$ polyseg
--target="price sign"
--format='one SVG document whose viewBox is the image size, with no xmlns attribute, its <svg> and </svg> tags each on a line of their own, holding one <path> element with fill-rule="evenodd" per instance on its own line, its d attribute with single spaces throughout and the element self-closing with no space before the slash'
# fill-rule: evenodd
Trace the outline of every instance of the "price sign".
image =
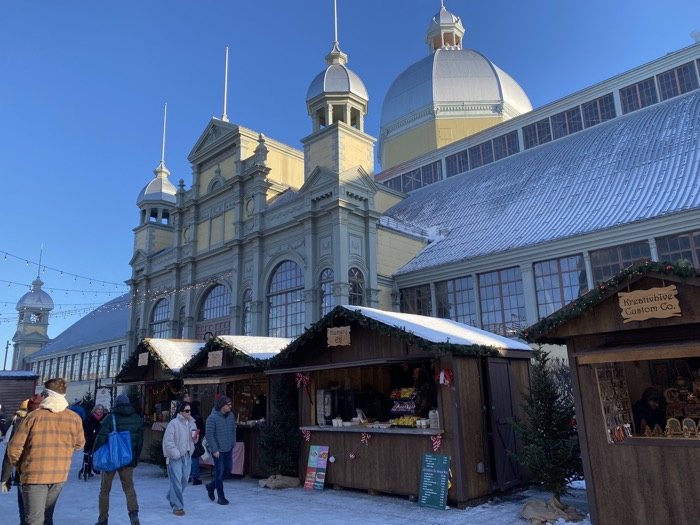
<svg viewBox="0 0 700 525">
<path fill-rule="evenodd" d="M 420 506 L 429 507 L 444 510 L 446 509 L 449 475 L 449 469 L 450 457 L 447 455 L 435 454 L 424 454 L 422 462 L 421 476 L 418 502 Z"/>
</svg>

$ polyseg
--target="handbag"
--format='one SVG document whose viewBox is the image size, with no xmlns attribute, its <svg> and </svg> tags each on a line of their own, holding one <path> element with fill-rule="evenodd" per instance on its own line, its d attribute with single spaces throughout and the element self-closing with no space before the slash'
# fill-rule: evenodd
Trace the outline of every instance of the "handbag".
<svg viewBox="0 0 700 525">
<path fill-rule="evenodd" d="M 117 431 L 116 419 L 113 413 L 112 418 L 113 430 L 107 436 L 107 440 L 93 455 L 93 468 L 100 471 L 111 472 L 123 467 L 132 462 L 132 449 L 130 431 Z"/>
<path fill-rule="evenodd" d="M 200 440 L 202 447 L 204 451 L 202 455 L 200 456 L 201 460 L 202 461 L 206 463 L 210 458 L 210 453 L 209 453 L 207 444 L 206 437 L 205 437 Z"/>
</svg>

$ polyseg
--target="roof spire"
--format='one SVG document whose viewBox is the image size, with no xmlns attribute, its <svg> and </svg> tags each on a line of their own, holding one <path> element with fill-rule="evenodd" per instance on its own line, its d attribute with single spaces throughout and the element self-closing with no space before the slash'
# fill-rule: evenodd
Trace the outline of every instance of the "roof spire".
<svg viewBox="0 0 700 525">
<path fill-rule="evenodd" d="M 166 131 L 167 109 L 167 103 L 165 103 L 164 106 L 163 130 L 162 137 L 162 147 L 161 160 L 161 164 L 164 165 L 165 140 L 166 135 Z"/>
<path fill-rule="evenodd" d="M 37 275 L 37 279 L 41 278 L 40 277 L 41 269 L 41 265 L 43 253 L 43 242 L 40 247 L 40 255 L 38 269 Z"/>
<path fill-rule="evenodd" d="M 333 47 L 331 51 L 326 57 L 326 63 L 329 65 L 336 64 L 345 65 L 347 62 L 347 55 L 340 50 L 339 45 L 338 39 L 337 8 L 337 0 L 334 0 L 334 40 Z"/>
<path fill-rule="evenodd" d="M 337 0 L 334 0 L 334 43 L 338 45 L 338 33 L 337 14 Z"/>
<path fill-rule="evenodd" d="M 225 67 L 224 90 L 224 98 L 223 113 L 221 119 L 222 121 L 227 122 L 229 121 L 227 114 L 227 101 L 228 79 L 228 71 L 229 53 L 229 49 L 230 48 L 226 47 L 225 62 Z"/>
</svg>

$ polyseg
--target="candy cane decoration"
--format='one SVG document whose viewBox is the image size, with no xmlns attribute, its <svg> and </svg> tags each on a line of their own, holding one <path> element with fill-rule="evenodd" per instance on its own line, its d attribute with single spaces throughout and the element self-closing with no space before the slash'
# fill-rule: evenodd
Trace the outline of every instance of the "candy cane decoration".
<svg viewBox="0 0 700 525">
<path fill-rule="evenodd" d="M 313 401 L 310 392 L 309 386 L 311 382 L 311 377 L 298 372 L 294 374 L 297 388 L 304 388 L 308 395 L 311 405 L 313 405 Z"/>
<path fill-rule="evenodd" d="M 434 436 L 430 436 L 433 443 L 433 447 L 434 453 L 438 451 L 441 445 L 441 440 L 442 434 L 438 434 Z"/>
<path fill-rule="evenodd" d="M 364 432 L 363 432 L 361 436 L 361 443 L 367 446 L 368 446 L 369 441 L 371 438 L 372 437 L 371 434 Z"/>
<path fill-rule="evenodd" d="M 301 431 L 306 442 L 309 442 L 311 438 L 311 431 L 307 430 L 301 430 Z"/>
</svg>

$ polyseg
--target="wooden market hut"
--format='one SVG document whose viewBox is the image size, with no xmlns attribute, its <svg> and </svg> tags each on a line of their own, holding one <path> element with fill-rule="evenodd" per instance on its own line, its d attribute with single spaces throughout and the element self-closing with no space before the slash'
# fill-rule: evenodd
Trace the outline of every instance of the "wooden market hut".
<svg viewBox="0 0 700 525">
<path fill-rule="evenodd" d="M 144 420 L 144 443 L 142 459 L 147 459 L 151 443 L 161 440 L 175 401 L 184 393 L 180 372 L 181 367 L 190 360 L 204 345 L 203 341 L 148 338 L 144 338 L 124 364 L 114 380 L 117 386 L 137 388 L 139 396 L 139 408 Z"/>
<path fill-rule="evenodd" d="M 304 472 L 311 445 L 327 445 L 335 461 L 329 464 L 324 482 L 329 485 L 418 497 L 423 454 L 436 452 L 450 456 L 453 477 L 447 500 L 462 504 L 510 487 L 522 481 L 521 469 L 508 453 L 517 451 L 518 444 L 511 425 L 512 417 L 522 417 L 521 395 L 529 386 L 530 346 L 450 320 L 351 306 L 339 306 L 309 328 L 278 356 L 270 360 L 270 382 L 298 380 L 299 427 L 310 439 L 303 440 L 299 460 L 300 472 Z M 438 423 L 433 415 L 434 426 L 427 428 L 401 428 L 382 423 L 393 417 L 397 422 L 404 408 L 411 412 L 411 404 L 391 398 L 393 393 L 399 396 L 420 376 L 427 377 L 433 391 Z M 358 406 L 365 408 L 368 424 L 354 425 L 350 417 Z M 333 426 L 327 412 L 329 401 L 336 404 L 330 409 L 345 420 L 341 426 Z M 362 433 L 370 433 L 371 439 L 362 444 Z M 337 390 L 334 401 L 326 392 Z"/>
<path fill-rule="evenodd" d="M 647 525 L 665 525 L 669 523 L 696 523 L 700 514 L 700 499 L 694 497 L 693 470 L 700 456 L 700 377 L 700 273 L 685 262 L 659 263 L 646 261 L 637 263 L 528 329 L 526 333 L 528 340 L 540 343 L 566 344 L 571 373 L 591 520 L 593 524 L 643 523 Z M 655 388 L 660 406 L 653 413 L 645 412 L 646 400 L 639 401 L 647 388 Z M 647 425 L 646 417 L 660 420 L 660 424 Z M 666 415 L 658 417 L 665 404 Z"/>
<path fill-rule="evenodd" d="M 9 421 L 20 406 L 23 401 L 29 398 L 35 393 L 38 376 L 37 372 L 16 370 L 2 370 L 0 373 L 0 415 L 5 415 Z M 0 428 L 0 433 L 5 429 Z"/>
<path fill-rule="evenodd" d="M 279 353 L 281 349 L 289 345 L 292 340 L 287 338 L 221 335 L 210 338 L 200 353 L 196 353 L 180 370 L 184 387 L 191 397 L 200 401 L 200 411 L 204 420 L 210 414 L 217 394 L 222 394 L 231 398 L 238 419 L 237 436 L 244 458 L 241 462 L 241 468 L 233 473 L 261 477 L 266 477 L 270 474 L 264 463 L 260 446 L 260 428 L 261 420 L 267 413 L 269 395 L 267 377 L 264 372 L 268 360 Z M 238 466 L 234 460 L 234 469 Z"/>
</svg>

